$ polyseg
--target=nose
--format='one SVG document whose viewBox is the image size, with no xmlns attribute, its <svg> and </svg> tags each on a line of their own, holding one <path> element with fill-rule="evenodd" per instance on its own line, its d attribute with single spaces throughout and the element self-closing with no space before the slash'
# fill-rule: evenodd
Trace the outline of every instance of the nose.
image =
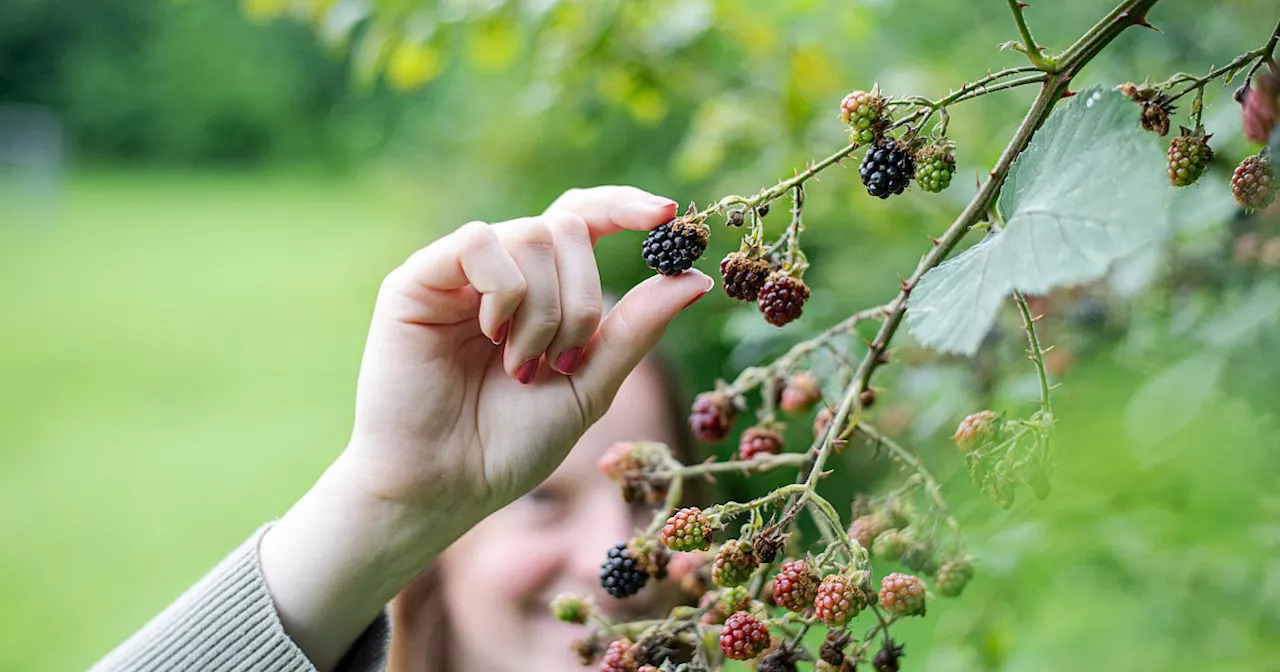
<svg viewBox="0 0 1280 672">
<path fill-rule="evenodd" d="M 636 531 L 631 507 L 623 501 L 614 487 L 602 488 L 575 511 L 573 526 L 567 531 L 566 570 L 569 579 L 583 590 L 589 587 L 598 604 L 606 608 L 617 600 L 603 591 L 599 578 L 600 570 L 609 549 L 619 543 L 626 543 Z"/>
</svg>

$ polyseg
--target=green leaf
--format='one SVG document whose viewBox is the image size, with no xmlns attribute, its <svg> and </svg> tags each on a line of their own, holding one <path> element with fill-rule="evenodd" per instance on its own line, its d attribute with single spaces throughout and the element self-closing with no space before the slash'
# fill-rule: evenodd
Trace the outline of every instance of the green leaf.
<svg viewBox="0 0 1280 672">
<path fill-rule="evenodd" d="M 993 232 L 978 244 L 926 273 L 910 296 L 906 318 L 911 333 L 922 343 L 941 351 L 972 355 L 992 325 L 1004 300 L 1013 290 L 1039 295 L 1055 287 L 1101 278 L 1113 262 L 1170 231 L 1169 203 L 1175 191 L 1167 184 L 1163 153 L 1154 136 L 1139 129 L 1138 107 L 1118 93 L 1094 88 L 1074 96 L 1065 107 L 1055 110 L 1013 165 L 999 197 L 998 210 L 1005 223 L 1003 231 Z"/>
</svg>

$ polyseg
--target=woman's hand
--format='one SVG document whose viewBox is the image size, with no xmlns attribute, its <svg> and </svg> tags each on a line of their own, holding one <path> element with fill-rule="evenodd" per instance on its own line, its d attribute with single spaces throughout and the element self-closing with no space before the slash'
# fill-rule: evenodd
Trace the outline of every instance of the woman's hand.
<svg viewBox="0 0 1280 672">
<path fill-rule="evenodd" d="M 414 254 L 382 283 L 360 373 L 355 426 L 348 448 L 309 493 L 263 539 L 261 553 L 263 572 L 287 630 L 318 666 L 331 667 L 382 606 L 442 550 L 481 518 L 532 489 L 554 470 L 584 431 L 607 410 L 622 381 L 656 343 L 673 317 L 712 288 L 712 279 L 694 270 L 673 278 L 654 276 L 635 287 L 602 319 L 601 287 L 592 245 L 601 238 L 625 229 L 647 231 L 675 216 L 677 203 L 627 186 L 567 191 L 541 216 L 494 224 L 470 223 Z"/>
</svg>

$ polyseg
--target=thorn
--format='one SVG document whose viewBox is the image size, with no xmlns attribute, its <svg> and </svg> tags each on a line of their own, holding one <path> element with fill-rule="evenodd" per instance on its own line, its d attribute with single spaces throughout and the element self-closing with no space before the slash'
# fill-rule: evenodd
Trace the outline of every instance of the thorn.
<svg viewBox="0 0 1280 672">
<path fill-rule="evenodd" d="M 1061 94 L 1061 99 L 1066 99 L 1074 96 L 1077 93 L 1068 89 Z"/>
<path fill-rule="evenodd" d="M 819 477 L 824 478 L 828 476 L 833 473 L 833 470 L 824 470 L 824 471 L 820 473 Z"/>
<path fill-rule="evenodd" d="M 1163 33 L 1160 29 L 1151 24 L 1143 17 L 1142 19 L 1134 21 L 1134 25 L 1135 25 L 1147 28 L 1159 33 Z"/>
<path fill-rule="evenodd" d="M 1020 9 L 1024 9 L 1030 7 L 1030 3 L 1020 1 L 1016 3 Z"/>
<path fill-rule="evenodd" d="M 940 239 L 931 235 L 929 237 L 932 242 L 932 244 L 936 246 L 940 243 Z"/>
</svg>

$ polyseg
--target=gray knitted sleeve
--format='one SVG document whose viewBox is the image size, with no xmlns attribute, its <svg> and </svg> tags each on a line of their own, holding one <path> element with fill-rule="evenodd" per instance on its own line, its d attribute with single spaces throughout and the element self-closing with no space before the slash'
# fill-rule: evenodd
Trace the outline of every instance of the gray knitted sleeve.
<svg viewBox="0 0 1280 672">
<path fill-rule="evenodd" d="M 140 630 L 91 668 L 91 672 L 141 671 L 146 672 L 176 670 L 195 671 L 312 672 L 316 669 L 284 630 L 262 576 L 258 559 L 259 540 L 269 526 L 264 526 Z M 337 668 L 344 672 L 372 672 L 384 670 L 390 638 L 389 624 L 385 611 L 363 633 Z"/>
</svg>

